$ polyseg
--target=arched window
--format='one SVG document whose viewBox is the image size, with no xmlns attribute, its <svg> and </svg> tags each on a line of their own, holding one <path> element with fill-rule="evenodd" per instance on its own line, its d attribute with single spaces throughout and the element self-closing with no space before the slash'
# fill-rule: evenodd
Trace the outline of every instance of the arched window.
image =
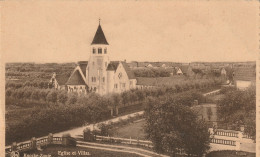
<svg viewBox="0 0 260 157">
<path fill-rule="evenodd" d="M 102 54 L 102 48 L 98 48 L 98 54 Z"/>
<path fill-rule="evenodd" d="M 96 54 L 96 50 L 97 49 L 93 48 L 93 54 Z"/>
<path fill-rule="evenodd" d="M 104 54 L 107 54 L 107 48 L 104 49 Z"/>
</svg>

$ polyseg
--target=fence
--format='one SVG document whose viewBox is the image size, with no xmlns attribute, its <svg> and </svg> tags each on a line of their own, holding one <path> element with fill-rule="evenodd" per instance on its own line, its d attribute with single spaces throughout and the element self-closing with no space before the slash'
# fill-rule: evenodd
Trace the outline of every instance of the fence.
<svg viewBox="0 0 260 157">
<path fill-rule="evenodd" d="M 218 129 L 214 130 L 213 128 L 209 128 L 210 133 L 213 135 L 221 136 L 232 137 L 241 139 L 242 138 L 249 139 L 253 140 L 254 139 L 253 137 L 249 135 L 244 133 L 245 132 L 239 131 L 230 130 Z"/>
<path fill-rule="evenodd" d="M 233 131 L 225 130 L 221 129 L 217 129 L 215 133 L 215 135 L 223 136 L 234 137 L 238 137 L 238 134 L 240 133 Z"/>
<path fill-rule="evenodd" d="M 150 148 L 153 148 L 153 145 L 151 141 L 138 140 L 134 139 L 121 138 L 105 136 L 96 136 L 96 140 L 99 141 L 103 142 L 116 143 L 120 143 L 134 145 L 142 146 Z M 234 140 L 228 140 L 222 139 L 212 138 L 210 139 L 211 147 L 213 147 L 213 150 L 220 148 L 222 149 L 239 150 L 240 147 L 240 143 Z M 184 149 L 177 149 L 176 155 L 185 156 L 187 156 L 186 151 L 185 153 Z M 217 146 L 213 144 L 222 145 L 222 147 Z M 217 148 L 214 148 L 215 147 Z"/>
<path fill-rule="evenodd" d="M 46 137 L 39 138 L 37 139 L 33 137 L 30 141 L 22 143 L 16 144 L 15 142 L 10 146 L 5 147 L 5 154 L 7 155 L 11 153 L 12 151 L 16 151 L 21 152 L 31 150 L 39 147 L 40 146 L 47 146 L 49 144 L 62 144 L 63 138 L 61 137 L 53 137 L 52 134 L 50 134 Z"/>
<path fill-rule="evenodd" d="M 243 138 L 249 139 L 253 139 L 253 137 L 249 135 L 245 134 L 243 134 Z"/>
<path fill-rule="evenodd" d="M 215 95 L 219 93 L 220 91 L 220 89 L 217 90 L 203 94 L 203 96 Z"/>
<path fill-rule="evenodd" d="M 141 140 L 137 139 L 119 138 L 115 137 L 103 136 L 96 136 L 96 140 L 99 141 L 103 142 L 116 143 L 120 143 L 133 145 L 146 147 L 149 148 L 153 148 L 153 143 L 150 141 Z M 176 149 L 175 155 L 179 157 L 184 157 L 189 156 L 186 153 L 184 149 Z M 169 150 L 168 153 L 170 153 Z M 195 156 L 194 154 L 193 156 Z"/>
<path fill-rule="evenodd" d="M 153 145 L 151 141 L 139 140 L 138 138 L 137 140 L 135 139 L 120 138 L 114 137 L 100 136 L 96 136 L 96 140 L 99 141 L 105 142 L 116 143 L 120 143 L 133 145 L 137 145 L 151 148 L 153 147 Z"/>
<path fill-rule="evenodd" d="M 210 143 L 219 144 L 225 145 L 236 146 L 236 141 L 231 140 L 227 140 L 221 139 L 211 138 L 210 141 Z"/>
</svg>

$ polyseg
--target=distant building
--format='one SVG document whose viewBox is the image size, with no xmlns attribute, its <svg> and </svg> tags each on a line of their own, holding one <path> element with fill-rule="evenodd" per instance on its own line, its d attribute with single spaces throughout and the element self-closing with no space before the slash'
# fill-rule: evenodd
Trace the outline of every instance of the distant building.
<svg viewBox="0 0 260 157">
<path fill-rule="evenodd" d="M 146 66 L 146 67 L 151 68 L 154 66 L 150 63 L 147 65 Z"/>
<path fill-rule="evenodd" d="M 239 89 L 245 89 L 251 86 L 256 84 L 256 71 L 255 67 L 238 67 L 240 68 L 236 68 L 234 72 L 234 78 L 235 86 Z"/>
<path fill-rule="evenodd" d="M 191 76 L 195 74 L 194 73 L 191 66 L 187 65 L 183 65 L 179 67 L 176 67 L 176 74 L 179 75 Z"/>
<path fill-rule="evenodd" d="M 183 75 L 183 73 L 181 69 L 182 68 L 177 67 L 175 68 L 176 70 L 176 75 Z"/>
<path fill-rule="evenodd" d="M 221 68 L 220 72 L 221 76 L 226 76 L 227 74 L 227 72 L 225 68 Z"/>
</svg>

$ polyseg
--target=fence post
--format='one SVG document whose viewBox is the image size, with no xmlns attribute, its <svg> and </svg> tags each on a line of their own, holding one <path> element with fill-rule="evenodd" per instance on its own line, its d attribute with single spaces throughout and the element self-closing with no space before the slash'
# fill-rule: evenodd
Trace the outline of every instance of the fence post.
<svg viewBox="0 0 260 157">
<path fill-rule="evenodd" d="M 113 108 L 111 108 L 111 116 L 113 116 Z"/>
<path fill-rule="evenodd" d="M 63 134 L 62 137 L 62 145 L 67 146 L 69 145 L 69 137 L 71 137 L 70 134 Z"/>
<path fill-rule="evenodd" d="M 242 132 L 238 132 L 237 136 L 238 136 L 240 142 L 242 140 L 243 136 Z"/>
<path fill-rule="evenodd" d="M 49 133 L 48 138 L 48 144 L 51 144 L 53 141 L 53 134 L 51 133 Z"/>
<path fill-rule="evenodd" d="M 211 136 L 212 134 L 213 136 L 214 132 L 213 128 L 209 128 L 209 132 Z"/>
<path fill-rule="evenodd" d="M 13 142 L 11 146 L 11 151 L 16 151 L 17 149 L 17 143 L 15 142 Z"/>
<path fill-rule="evenodd" d="M 36 148 L 36 139 L 37 138 L 33 137 L 31 139 L 31 148 L 34 149 Z"/>
<path fill-rule="evenodd" d="M 118 107 L 116 107 L 116 115 L 118 115 Z"/>
<path fill-rule="evenodd" d="M 236 145 L 236 150 L 239 151 L 240 149 L 240 141 L 235 141 Z"/>
</svg>

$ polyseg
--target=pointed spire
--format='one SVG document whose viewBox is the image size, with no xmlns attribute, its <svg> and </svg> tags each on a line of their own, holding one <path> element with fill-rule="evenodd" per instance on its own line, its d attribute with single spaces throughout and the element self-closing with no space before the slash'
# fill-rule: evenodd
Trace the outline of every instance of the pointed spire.
<svg viewBox="0 0 260 157">
<path fill-rule="evenodd" d="M 99 20 L 99 25 L 93 40 L 91 44 L 91 45 L 94 44 L 102 44 L 109 45 L 106 39 L 100 24 L 100 17 Z"/>
</svg>

